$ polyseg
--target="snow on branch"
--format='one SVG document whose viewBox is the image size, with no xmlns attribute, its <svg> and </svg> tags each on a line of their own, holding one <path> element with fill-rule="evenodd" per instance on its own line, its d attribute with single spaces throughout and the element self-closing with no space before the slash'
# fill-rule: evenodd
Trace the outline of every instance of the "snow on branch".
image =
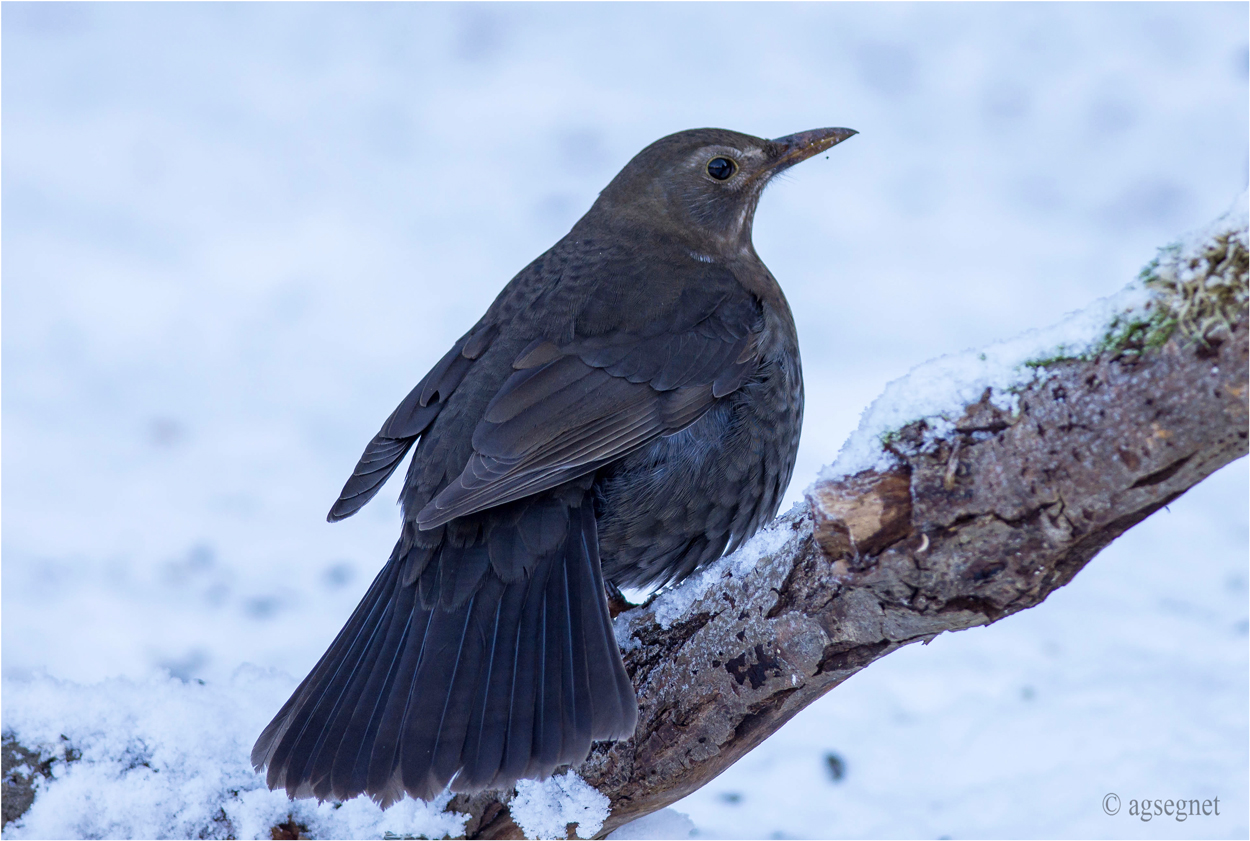
<svg viewBox="0 0 1250 841">
<path fill-rule="evenodd" d="M 1244 193 L 1233 214 L 1162 252 L 1128 288 L 1051 328 L 984 349 L 928 362 L 894 383 L 865 411 L 859 428 L 794 508 L 735 553 L 616 619 L 616 630 L 640 699 L 639 727 L 631 740 L 597 745 L 582 767 L 507 794 L 445 796 L 430 804 L 406 800 L 384 813 L 367 801 L 315 804 L 268 792 L 247 763 L 249 745 L 267 715 L 290 690 L 291 681 L 244 667 L 229 686 L 113 681 L 89 688 L 46 679 L 6 683 L 4 694 L 4 837 L 445 837 L 604 835 L 701 787 L 816 699 L 870 663 L 910 643 L 994 621 L 1040 603 L 1120 534 L 1247 450 L 1247 218 Z"/>
</svg>

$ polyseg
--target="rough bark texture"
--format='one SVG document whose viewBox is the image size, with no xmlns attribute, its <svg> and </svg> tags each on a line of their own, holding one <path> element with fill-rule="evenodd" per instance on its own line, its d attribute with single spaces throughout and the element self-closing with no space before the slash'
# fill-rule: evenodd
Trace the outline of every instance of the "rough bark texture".
<svg viewBox="0 0 1250 841">
<path fill-rule="evenodd" d="M 1042 602 L 1115 538 L 1220 467 L 1247 453 L 1247 325 L 1244 317 L 1206 342 L 1176 336 L 1157 348 L 1056 363 L 1020 395 L 1019 412 L 1009 417 L 986 399 L 969 407 L 949 437 L 934 439 L 920 423 L 907 427 L 890 444 L 901 465 L 888 473 L 869 472 L 814 486 L 805 506 L 773 525 L 790 533 L 784 546 L 741 577 L 726 576 L 665 631 L 645 606 L 629 622 L 639 644 L 625 660 L 639 693 L 641 711 L 637 732 L 630 741 L 597 745 L 578 773 L 611 800 L 612 813 L 600 834 L 674 802 L 707 783 L 813 701 L 868 664 L 903 646 L 950 631 L 987 624 Z M 454 801 L 450 807 L 473 813 L 468 837 L 523 837 L 504 805 L 489 794 Z"/>
</svg>

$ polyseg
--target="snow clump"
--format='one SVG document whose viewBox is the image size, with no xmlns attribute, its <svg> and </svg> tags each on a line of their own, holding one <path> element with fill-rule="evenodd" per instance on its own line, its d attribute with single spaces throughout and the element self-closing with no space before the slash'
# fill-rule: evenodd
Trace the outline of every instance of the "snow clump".
<svg viewBox="0 0 1250 841">
<path fill-rule="evenodd" d="M 608 798 L 585 782 L 575 771 L 569 770 L 565 774 L 551 777 L 543 781 L 521 780 L 516 784 L 516 795 L 509 806 L 512 817 L 528 838 L 561 839 L 566 838 L 568 824 L 577 824 L 576 835 L 580 838 L 591 838 L 599 831 L 610 812 L 610 802 Z"/>
<path fill-rule="evenodd" d="M 3 736 L 48 759 L 49 777 L 30 769 L 36 799 L 27 811 L 4 828 L 3 838 L 210 838 L 269 839 L 279 825 L 320 838 L 380 838 L 387 834 L 436 838 L 462 835 L 468 815 L 443 811 L 451 796 L 448 792 L 430 803 L 406 798 L 385 812 L 365 797 L 343 802 L 290 801 L 283 791 L 268 791 L 263 777 L 252 769 L 249 756 L 254 739 L 296 684 L 287 676 L 246 665 L 239 668 L 228 685 L 209 685 L 164 677 L 143 682 L 119 678 L 88 686 L 43 676 L 29 680 L 5 680 Z"/>
</svg>

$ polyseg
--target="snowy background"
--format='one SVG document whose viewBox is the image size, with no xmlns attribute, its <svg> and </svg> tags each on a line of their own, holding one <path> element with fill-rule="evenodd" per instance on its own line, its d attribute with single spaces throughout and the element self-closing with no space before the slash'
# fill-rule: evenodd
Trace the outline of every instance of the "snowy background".
<svg viewBox="0 0 1250 841">
<path fill-rule="evenodd" d="M 67 5 L 3 3 L 2 22 L 3 677 L 5 698 L 42 697 L 30 681 L 44 673 L 83 685 L 117 677 L 152 683 L 154 704 L 174 691 L 156 675 L 205 680 L 257 732 L 336 633 L 397 537 L 396 482 L 353 519 L 331 527 L 323 518 L 364 445 L 395 405 L 518 270 L 562 235 L 632 154 L 664 133 L 712 124 L 770 137 L 835 124 L 862 134 L 792 171 L 764 197 L 756 221 L 756 248 L 786 289 L 800 329 L 808 396 L 806 428 L 788 504 L 834 455 L 873 396 L 916 363 L 1048 324 L 1123 286 L 1164 244 L 1220 215 L 1247 183 L 1247 8 L 1246 4 L 455 5 Z M 678 804 L 701 837 L 1246 837 L 1248 818 L 1247 465 L 1242 459 L 1126 535 L 1037 610 L 893 654 L 831 693 L 710 785 Z M 1221 817 L 1142 821 L 1101 811 L 1108 792 L 1122 798 L 1221 798 Z"/>
</svg>

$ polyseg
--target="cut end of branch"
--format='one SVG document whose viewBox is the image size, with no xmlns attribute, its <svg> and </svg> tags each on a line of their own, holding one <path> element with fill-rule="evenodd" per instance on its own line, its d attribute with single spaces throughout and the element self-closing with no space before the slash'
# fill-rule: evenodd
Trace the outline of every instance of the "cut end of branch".
<svg viewBox="0 0 1250 841">
<path fill-rule="evenodd" d="M 826 556 L 836 562 L 843 562 L 855 569 L 861 556 L 877 554 L 887 546 L 907 536 L 911 531 L 911 514 L 910 469 L 899 469 L 883 473 L 866 472 L 834 482 L 818 483 L 809 490 L 808 497 L 813 513 L 815 539 Z"/>
</svg>

